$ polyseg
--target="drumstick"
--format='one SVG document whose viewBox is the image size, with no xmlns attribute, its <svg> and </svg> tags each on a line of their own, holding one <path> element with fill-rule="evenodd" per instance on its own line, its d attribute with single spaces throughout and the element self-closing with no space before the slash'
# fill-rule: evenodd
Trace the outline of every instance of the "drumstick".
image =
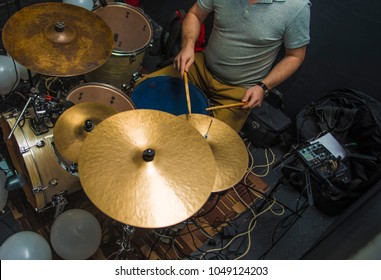
<svg viewBox="0 0 381 280">
<path fill-rule="evenodd" d="M 208 108 L 205 109 L 208 111 L 220 109 L 229 108 L 242 106 L 247 104 L 249 102 L 238 102 L 240 103 L 235 103 L 224 105 L 217 106 Z"/>
<path fill-rule="evenodd" d="M 188 81 L 187 72 L 184 72 L 184 78 L 185 88 L 187 104 L 188 110 L 188 114 L 191 115 L 191 105 L 189 89 Z"/>
</svg>

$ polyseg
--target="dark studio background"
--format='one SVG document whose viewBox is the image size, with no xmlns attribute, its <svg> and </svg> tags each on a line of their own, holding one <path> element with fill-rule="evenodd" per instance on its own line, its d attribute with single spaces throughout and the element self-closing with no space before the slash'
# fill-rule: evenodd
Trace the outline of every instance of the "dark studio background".
<svg viewBox="0 0 381 280">
<path fill-rule="evenodd" d="M 304 63 L 297 73 L 277 88 L 284 94 L 284 104 L 286 114 L 293 119 L 302 108 L 325 94 L 329 91 L 338 88 L 352 88 L 363 92 L 380 101 L 381 84 L 379 77 L 381 61 L 381 0 L 310 0 L 312 4 L 311 11 L 311 40 Z M 380 212 L 381 208 L 379 201 L 381 194 L 381 183 L 379 182 L 373 187 L 339 218 L 313 248 L 304 256 L 308 259 L 321 258 L 344 259 L 349 257 L 372 240 L 381 232 Z M 193 0 L 142 0 L 141 4 L 144 12 L 158 24 L 163 27 L 175 10 L 180 9 L 188 10 L 194 2 Z M 8 17 L 20 8 L 37 3 L 50 1 L 24 0 L 0 0 L 0 29 L 4 25 Z M 210 31 L 212 19 L 208 18 L 206 22 L 206 32 Z M 0 44 L 0 54 L 6 54 L 2 44 Z M 333 251 L 333 246 L 337 248 Z"/>
<path fill-rule="evenodd" d="M 364 92 L 375 98 L 380 100 L 381 85 L 378 78 L 379 74 L 378 68 L 381 64 L 381 38 L 380 34 L 381 26 L 381 2 L 377 0 L 360 1 L 356 0 L 311 0 L 312 5 L 311 12 L 311 40 L 304 63 L 297 73 L 277 88 L 284 93 L 285 108 L 288 115 L 292 118 L 307 104 L 325 94 L 330 90 L 343 87 L 356 89 Z M 161 26 L 164 26 L 175 10 L 180 9 L 188 10 L 194 2 L 193 0 L 142 0 L 141 4 L 145 13 Z M 2 0 L 0 6 L 0 28 L 4 25 L 8 17 L 7 4 L 11 14 L 15 12 L 17 8 L 40 2 L 49 2 L 34 0 Z M 208 18 L 206 22 L 206 32 L 210 31 L 212 19 Z"/>
</svg>

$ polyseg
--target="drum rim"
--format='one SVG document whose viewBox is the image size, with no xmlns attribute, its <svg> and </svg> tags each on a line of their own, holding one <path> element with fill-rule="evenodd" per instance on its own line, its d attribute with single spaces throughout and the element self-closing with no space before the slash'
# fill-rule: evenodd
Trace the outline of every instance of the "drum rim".
<svg viewBox="0 0 381 280">
<path fill-rule="evenodd" d="M 110 84 L 98 82 L 85 82 L 87 83 L 82 83 L 76 86 L 69 90 L 66 98 L 67 100 L 67 96 L 68 98 L 70 94 L 80 88 L 85 87 L 88 85 L 101 86 L 101 87 L 104 86 L 104 88 L 107 88 L 117 92 L 123 95 L 124 97 L 124 92 L 120 89 Z"/>
<path fill-rule="evenodd" d="M 153 79 L 167 79 L 167 80 L 171 79 L 178 80 L 182 81 L 183 80 L 179 77 L 170 76 L 166 75 L 160 75 L 156 76 L 147 78 L 141 82 L 133 89 L 131 93 L 131 98 L 134 93 L 135 90 L 137 89 L 146 82 Z M 197 91 L 205 97 L 205 100 L 208 100 L 207 95 L 196 85 L 190 82 L 188 84 L 190 88 L 196 89 Z"/>
</svg>

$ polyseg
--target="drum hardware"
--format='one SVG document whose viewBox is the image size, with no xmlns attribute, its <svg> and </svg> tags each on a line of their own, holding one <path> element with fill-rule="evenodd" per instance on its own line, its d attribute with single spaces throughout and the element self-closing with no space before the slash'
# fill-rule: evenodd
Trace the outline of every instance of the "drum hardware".
<svg viewBox="0 0 381 280">
<path fill-rule="evenodd" d="M 62 192 L 52 196 L 52 200 L 49 205 L 42 209 L 35 209 L 37 213 L 42 213 L 49 209 L 54 208 L 55 208 L 55 210 L 54 219 L 55 219 L 63 212 L 64 208 L 68 203 L 67 198 L 67 191 L 64 191 Z"/>
<path fill-rule="evenodd" d="M 123 252 L 127 252 L 134 251 L 134 249 L 132 245 L 131 244 L 132 237 L 135 232 L 135 228 L 131 226 L 123 224 L 121 227 L 122 227 L 122 238 L 116 241 L 116 244 L 120 246 L 122 248 L 118 251 L 118 255 L 119 254 Z"/>
<path fill-rule="evenodd" d="M 13 135 L 15 130 L 19 124 L 25 113 L 31 102 L 35 99 L 39 92 L 38 89 L 41 79 L 40 79 L 35 87 L 31 88 L 31 93 L 26 103 L 18 117 L 9 134 L 7 138 L 7 140 L 10 140 Z"/>
<path fill-rule="evenodd" d="M 197 212 L 204 204 L 210 195 L 215 179 L 216 170 L 214 157 L 211 148 L 199 132 L 185 120 L 168 113 L 155 110 L 142 110 L 126 111 L 110 116 L 97 125 L 96 129 L 87 135 L 82 145 L 78 161 L 78 169 L 83 190 L 95 206 L 108 216 L 117 221 L 134 227 L 153 228 L 161 228 L 182 222 Z"/>
<path fill-rule="evenodd" d="M 40 148 L 45 146 L 45 141 L 43 140 L 41 140 L 39 141 L 35 144 L 31 146 L 27 147 L 20 147 L 20 153 L 23 154 L 30 151 L 31 148 L 35 147 Z"/>
<path fill-rule="evenodd" d="M 55 219 L 63 212 L 64 208 L 68 203 L 67 199 L 66 198 L 67 193 L 66 192 L 62 192 L 62 193 L 56 195 L 52 197 L 52 206 L 56 208 L 54 218 Z"/>
<path fill-rule="evenodd" d="M 196 114 L 192 114 L 190 118 L 188 114 L 179 116 L 185 119 L 198 130 L 210 146 L 213 153 L 216 164 L 216 176 L 212 191 L 213 192 L 217 192 L 224 191 L 232 187 L 240 181 L 245 175 L 248 165 L 249 159 L 245 144 L 240 136 L 230 126 L 223 122 L 208 115 Z"/>
<path fill-rule="evenodd" d="M 61 167 L 69 173 L 74 176 L 78 176 L 78 163 L 74 162 L 69 163 L 63 158 L 62 157 L 57 150 L 54 144 L 54 142 L 52 142 L 52 147 L 56 156 Z"/>
</svg>

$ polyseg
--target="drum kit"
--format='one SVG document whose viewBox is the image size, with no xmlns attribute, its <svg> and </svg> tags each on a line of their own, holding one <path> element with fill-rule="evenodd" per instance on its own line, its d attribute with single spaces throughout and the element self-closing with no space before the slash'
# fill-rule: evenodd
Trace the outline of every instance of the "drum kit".
<svg viewBox="0 0 381 280">
<path fill-rule="evenodd" d="M 49 76 L 68 77 L 83 74 L 88 82 L 73 88 L 64 101 L 71 103 L 48 129 L 37 133 L 31 124 L 32 116 L 28 115 L 29 101 L 22 111 L 15 114 L 2 114 L 2 128 L 13 163 L 18 172 L 28 178 L 28 186 L 23 186 L 28 200 L 37 211 L 44 211 L 50 204 L 57 207 L 63 196 L 81 189 L 98 209 L 111 218 L 125 225 L 146 228 L 163 228 L 182 222 L 199 211 L 212 193 L 224 191 L 238 183 L 245 174 L 248 163 L 248 156 L 245 145 L 237 133 L 224 123 L 206 113 L 206 99 L 202 93 L 191 94 L 192 108 L 196 111 L 191 113 L 184 94 L 178 94 L 179 98 L 171 101 L 184 109 L 165 108 L 162 93 L 153 85 L 175 82 L 175 92 L 179 86 L 178 81 L 162 77 L 140 84 L 141 92 L 136 91 L 131 98 L 118 89 L 133 77 L 132 64 L 140 65 L 143 53 L 152 35 L 149 22 L 141 11 L 122 3 L 109 4 L 90 11 L 74 5 L 52 2 L 28 6 L 15 13 L 6 23 L 3 30 L 3 42 L 6 49 L 13 58 L 28 69 Z M 141 31 L 142 37 L 131 39 L 124 29 L 129 25 Z M 42 97 L 38 93 L 30 95 L 29 102 Z M 197 92 L 196 88 L 189 84 L 190 89 Z M 143 91 L 148 91 L 144 102 Z M 163 104 L 164 108 L 153 105 Z"/>
</svg>

